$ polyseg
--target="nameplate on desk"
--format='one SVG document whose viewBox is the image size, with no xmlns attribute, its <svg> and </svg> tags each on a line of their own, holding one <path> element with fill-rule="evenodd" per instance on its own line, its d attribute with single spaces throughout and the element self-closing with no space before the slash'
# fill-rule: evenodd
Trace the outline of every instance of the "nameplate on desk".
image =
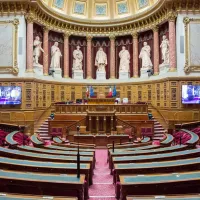
<svg viewBox="0 0 200 200">
<path fill-rule="evenodd" d="M 54 199 L 54 197 L 50 196 L 43 196 L 43 199 Z"/>
<path fill-rule="evenodd" d="M 167 197 L 163 196 L 155 196 L 155 199 L 165 199 Z"/>
</svg>

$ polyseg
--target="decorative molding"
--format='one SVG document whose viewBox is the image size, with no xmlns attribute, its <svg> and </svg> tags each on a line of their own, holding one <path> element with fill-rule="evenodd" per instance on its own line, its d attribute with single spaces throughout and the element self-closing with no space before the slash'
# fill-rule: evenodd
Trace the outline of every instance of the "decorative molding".
<svg viewBox="0 0 200 200">
<path fill-rule="evenodd" d="M 191 44 L 190 46 L 190 30 L 189 25 L 190 27 L 191 22 L 193 22 L 200 25 L 200 17 L 199 19 L 195 18 L 195 19 L 193 18 L 185 17 L 183 20 L 185 31 L 185 64 L 184 69 L 185 73 L 190 74 L 188 73 L 195 72 L 200 72 L 200 65 L 196 66 L 192 65 L 190 61 L 191 61 L 190 48 Z M 199 55 L 200 57 L 200 52 Z"/>
<path fill-rule="evenodd" d="M 10 25 L 8 24 L 12 25 L 12 55 L 11 54 L 12 58 L 12 66 L 1 66 L 0 69 L 0 73 L 11 73 L 15 75 L 17 75 L 19 73 L 18 62 L 18 31 L 19 21 L 16 17 L 15 19 L 11 20 L 0 21 L 0 25 Z"/>
<path fill-rule="evenodd" d="M 139 32 L 147 30 L 150 30 L 153 25 L 162 23 L 167 20 L 171 21 L 176 19 L 177 13 L 178 11 L 200 13 L 200 2 L 195 0 L 185 0 L 184 4 L 179 0 L 165 0 L 159 1 L 154 5 L 148 9 L 136 15 L 131 16 L 124 18 L 120 18 L 116 20 L 107 20 L 107 22 L 98 20 L 94 21 L 83 19 L 76 19 L 72 17 L 68 17 L 62 14 L 51 9 L 41 0 L 33 1 L 24 0 L 20 2 L 0 2 L 0 14 L 4 15 L 4 14 L 8 15 L 13 14 L 21 14 L 25 15 L 28 22 L 32 23 L 33 22 L 37 23 L 43 26 L 51 27 L 51 30 L 63 33 L 67 31 L 74 35 L 81 36 L 87 36 L 89 33 L 93 36 L 107 37 L 111 34 L 115 34 L 116 36 L 127 35 L 132 35 L 133 30 Z M 26 16 L 27 10 L 29 12 Z"/>
</svg>

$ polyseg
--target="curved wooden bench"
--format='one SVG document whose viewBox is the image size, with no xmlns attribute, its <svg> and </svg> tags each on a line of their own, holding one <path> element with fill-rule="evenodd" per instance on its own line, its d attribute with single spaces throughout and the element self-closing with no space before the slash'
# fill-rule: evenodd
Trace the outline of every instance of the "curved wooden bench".
<svg viewBox="0 0 200 200">
<path fill-rule="evenodd" d="M 149 195 L 152 194 L 156 195 L 175 194 L 185 193 L 191 194 L 192 193 L 199 193 L 200 177 L 200 171 L 193 171 L 195 172 L 175 173 L 162 174 L 140 175 L 130 175 L 120 176 L 121 191 L 120 200 L 126 200 L 127 195 L 143 195 L 145 190 L 145 195 Z"/>
<path fill-rule="evenodd" d="M 4 193 L 0 193 L 0 200 L 20 200 L 18 199 L 23 200 L 29 200 L 44 199 L 62 200 L 77 200 L 77 197 L 69 197 L 65 196 L 64 198 L 64 196 L 60 197 L 62 196 L 50 196 L 46 197 L 48 196 L 45 197 L 45 195 L 41 196 L 31 195 L 15 194 Z"/>
<path fill-rule="evenodd" d="M 192 194 L 194 195 L 190 194 L 192 195 L 188 194 L 184 194 L 180 195 L 175 195 L 171 196 L 167 195 L 159 195 L 145 196 L 147 195 L 139 196 L 127 196 L 126 199 L 129 200 L 151 200 L 155 199 L 170 200 L 199 200 L 200 198 L 200 194 Z"/>
<path fill-rule="evenodd" d="M 114 157 L 112 160 L 111 167 L 111 171 L 113 168 L 113 164 L 128 163 L 138 163 L 151 162 L 166 161 L 170 161 L 176 159 L 183 159 L 192 158 L 200 156 L 200 149 L 191 149 L 193 150 L 188 150 L 176 152 L 169 153 L 157 154 L 148 155 L 132 156 L 128 156 Z"/>
<path fill-rule="evenodd" d="M 147 142 L 142 142 L 129 144 L 121 145 L 114 145 L 115 149 L 116 149 L 131 148 L 143 146 L 147 146 L 152 144 L 152 142 L 151 141 Z M 107 147 L 109 148 L 107 149 L 111 149 L 113 145 L 111 144 L 110 143 Z M 146 138 L 145 141 L 147 140 Z"/>
<path fill-rule="evenodd" d="M 27 159 L 41 161 L 59 162 L 67 162 L 76 163 L 77 161 L 77 156 L 70 156 L 56 155 L 58 156 L 52 155 L 41 153 L 39 154 L 35 152 L 36 153 L 31 152 L 27 152 L 18 150 L 14 150 L 0 147 L 0 155 L 2 156 L 11 157 L 9 158 Z M 93 158 L 93 157 L 80 156 L 80 163 L 90 163 L 93 168 L 95 165 Z"/>
<path fill-rule="evenodd" d="M 193 132 L 185 129 L 181 129 L 181 131 L 183 131 L 191 135 L 191 139 L 186 142 L 187 145 L 189 146 L 193 146 L 193 147 L 197 145 L 195 144 L 197 144 L 199 140 L 199 136 Z"/>
<path fill-rule="evenodd" d="M 16 159 L 4 157 L 0 157 L 1 169 L 5 169 L 22 171 L 35 172 L 48 173 L 75 174 L 77 173 L 77 164 L 75 163 L 64 163 L 46 162 L 38 161 L 26 160 Z M 87 183 L 92 185 L 92 181 L 93 171 L 90 165 L 91 164 L 87 164 L 81 163 L 80 166 L 80 172 L 81 174 L 85 174 Z"/>
<path fill-rule="evenodd" d="M 30 139 L 33 144 L 33 145 L 37 147 L 37 146 L 41 146 L 45 144 L 44 142 L 39 139 L 37 134 L 33 134 L 30 138 Z"/>
<path fill-rule="evenodd" d="M 163 139 L 160 143 L 160 145 L 165 146 L 171 146 L 172 142 L 174 141 L 174 137 L 170 134 L 165 134 L 165 136 L 164 141 Z"/>
<path fill-rule="evenodd" d="M 65 151 L 76 151 L 77 153 L 78 148 L 76 147 L 77 148 L 73 147 L 74 148 L 70 147 L 72 148 L 67 147 L 71 145 L 62 146 L 58 146 L 51 144 L 53 145 L 46 146 L 42 146 L 42 148 L 51 149 Z M 95 149 L 93 148 L 83 148 L 79 147 L 79 151 L 90 152 L 95 152 Z"/>
<path fill-rule="evenodd" d="M 49 149 L 40 148 L 28 146 L 18 146 L 20 147 L 16 147 L 20 150 L 28 152 L 33 152 L 44 153 L 52 155 L 52 154 L 59 155 L 67 155 L 76 156 L 77 154 L 77 152 L 76 151 L 72 151 L 68 150 L 69 151 L 64 151 Z M 94 157 L 94 152 L 88 152 L 80 151 L 80 155 L 83 156 Z"/>
<path fill-rule="evenodd" d="M 195 171 L 199 169 L 200 169 L 200 158 L 190 158 L 192 159 L 187 159 L 177 160 L 162 162 L 133 163 L 115 164 L 114 167 L 114 176 L 113 178 L 115 184 L 118 180 L 119 182 L 119 175 L 138 174 L 156 174 L 169 173 L 178 172 Z"/>
<path fill-rule="evenodd" d="M 5 140 L 7 144 L 8 144 L 10 148 L 16 148 L 18 144 L 13 138 L 15 134 L 19 132 L 20 131 L 14 131 L 10 133 L 6 136 Z"/>
<path fill-rule="evenodd" d="M 80 175 L 80 178 L 77 178 L 77 175 L 57 174 L 51 174 L 33 173 L 21 172 L 5 170 L 1 170 L 0 173 L 0 183 L 1 191 L 4 192 L 8 189 L 5 188 L 9 188 L 12 187 L 12 191 L 16 191 L 19 193 L 27 193 L 37 195 L 55 195 L 60 194 L 60 196 L 64 195 L 71 196 L 77 196 L 79 200 L 86 200 L 87 198 L 86 196 L 84 199 L 84 194 L 87 189 L 86 190 L 85 183 L 85 175 Z M 49 188 L 54 188 L 52 189 Z"/>
<path fill-rule="evenodd" d="M 109 165 L 111 166 L 112 159 L 115 157 L 128 156 L 134 156 L 145 155 L 149 155 L 161 153 L 167 153 L 181 151 L 186 150 L 188 146 L 186 145 L 175 145 L 177 146 L 173 146 L 161 148 L 146 150 L 128 151 L 119 151 L 111 152 L 113 151 L 109 150 Z"/>
</svg>

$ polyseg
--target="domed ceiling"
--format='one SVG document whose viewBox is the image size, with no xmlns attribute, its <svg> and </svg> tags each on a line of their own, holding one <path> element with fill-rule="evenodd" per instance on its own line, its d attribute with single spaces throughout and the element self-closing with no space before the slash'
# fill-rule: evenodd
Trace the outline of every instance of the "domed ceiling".
<svg viewBox="0 0 200 200">
<path fill-rule="evenodd" d="M 41 4 L 53 12 L 67 19 L 79 22 L 96 23 L 107 23 L 117 21 L 121 21 L 125 20 L 132 19 L 136 16 L 141 15 L 147 11 L 156 7 L 158 3 L 164 0 L 40 0 Z"/>
</svg>

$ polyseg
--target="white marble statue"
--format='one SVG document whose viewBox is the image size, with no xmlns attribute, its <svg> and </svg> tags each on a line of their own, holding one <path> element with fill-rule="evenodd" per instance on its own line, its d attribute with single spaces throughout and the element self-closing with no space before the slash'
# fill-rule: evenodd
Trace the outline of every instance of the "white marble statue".
<svg viewBox="0 0 200 200">
<path fill-rule="evenodd" d="M 40 37 L 38 36 L 36 36 L 34 41 L 33 44 L 34 49 L 33 52 L 33 61 L 35 65 L 40 65 L 39 62 L 39 58 L 41 54 L 42 51 L 44 54 L 44 51 L 41 46 L 42 42 L 40 41 Z"/>
<path fill-rule="evenodd" d="M 144 42 L 143 45 L 144 45 L 141 50 L 139 57 L 141 60 L 142 58 L 142 69 L 152 69 L 153 65 L 151 61 L 151 57 L 150 59 L 151 56 L 150 52 L 151 50 L 150 46 L 146 43 L 148 42 Z"/>
<path fill-rule="evenodd" d="M 105 67 L 107 64 L 107 56 L 105 52 L 104 52 L 102 47 L 100 47 L 96 54 L 95 62 L 95 66 L 97 66 L 97 71 L 105 72 Z"/>
<path fill-rule="evenodd" d="M 166 36 L 167 35 L 163 35 L 163 39 L 161 45 L 160 46 L 162 54 L 162 58 L 163 62 L 162 64 L 167 65 L 169 65 L 169 41 Z"/>
<path fill-rule="evenodd" d="M 73 66 L 72 70 L 82 70 L 82 67 L 83 63 L 82 65 L 83 58 L 83 54 L 81 50 L 80 51 L 80 46 L 77 46 L 76 50 L 73 51 Z"/>
<path fill-rule="evenodd" d="M 125 46 L 122 46 L 122 49 L 119 53 L 120 60 L 119 71 L 124 72 L 129 72 L 130 70 L 130 54 L 128 50 L 127 51 Z"/>
<path fill-rule="evenodd" d="M 58 46 L 58 42 L 55 42 L 53 46 L 51 48 L 51 61 L 50 68 L 60 68 L 60 59 L 62 55 L 60 50 Z"/>
</svg>

